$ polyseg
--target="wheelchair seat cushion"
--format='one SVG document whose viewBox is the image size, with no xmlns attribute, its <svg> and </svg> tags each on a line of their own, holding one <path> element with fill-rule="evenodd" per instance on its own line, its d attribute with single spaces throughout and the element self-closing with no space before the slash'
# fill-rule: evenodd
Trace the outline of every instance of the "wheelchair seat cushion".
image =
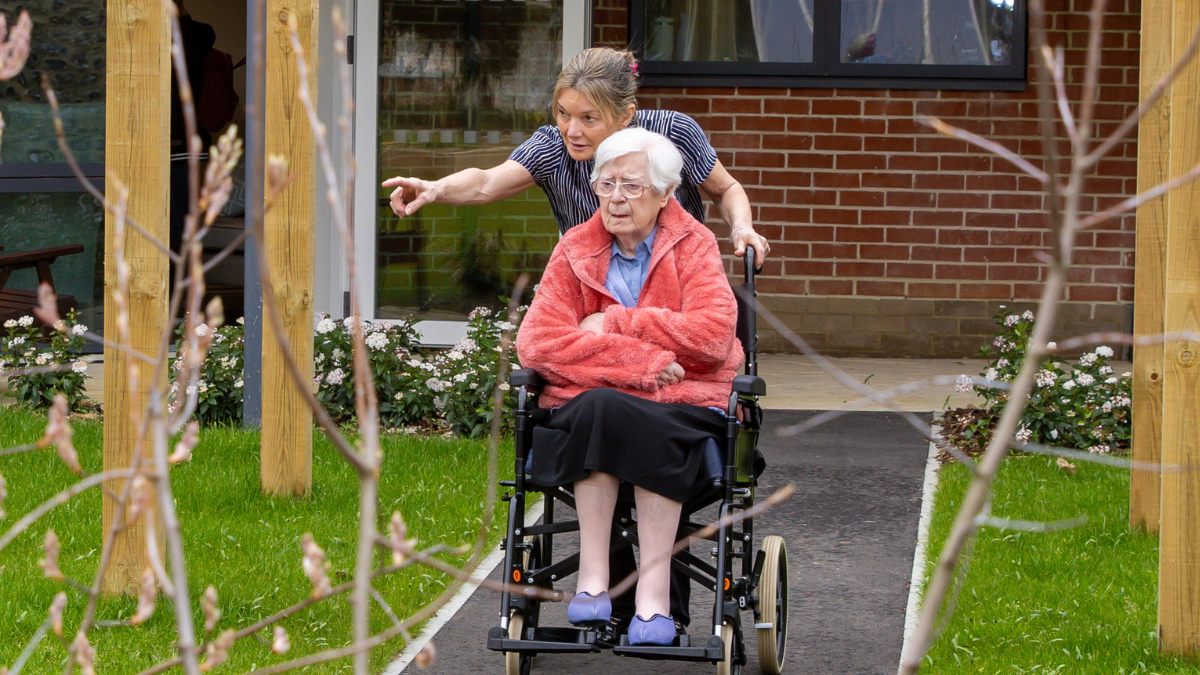
<svg viewBox="0 0 1200 675">
<path fill-rule="evenodd" d="M 576 396 L 554 412 L 544 425 L 534 428 L 533 437 L 531 479 L 536 484 L 546 486 L 567 485 L 586 478 L 594 470 L 614 476 L 623 481 L 680 502 L 686 501 L 711 486 L 710 463 L 706 456 L 706 446 L 725 432 L 725 416 L 711 409 L 685 404 L 670 404 L 650 401 L 611 389 L 595 389 Z"/>
</svg>

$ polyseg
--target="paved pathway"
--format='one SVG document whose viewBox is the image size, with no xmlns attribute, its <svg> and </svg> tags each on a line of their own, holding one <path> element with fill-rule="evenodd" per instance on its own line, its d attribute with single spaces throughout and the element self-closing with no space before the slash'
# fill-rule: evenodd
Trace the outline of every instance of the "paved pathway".
<svg viewBox="0 0 1200 675">
<path fill-rule="evenodd" d="M 798 489 L 791 499 L 756 520 L 756 535 L 781 534 L 787 542 L 791 572 L 788 660 L 784 671 L 790 675 L 821 674 L 892 674 L 899 661 L 928 442 L 895 413 L 853 412 L 797 437 L 778 438 L 769 429 L 799 421 L 814 413 L 776 410 L 766 414 L 767 432 L 760 443 L 769 465 L 759 490 L 765 495 L 790 482 Z M 434 638 L 439 657 L 427 674 L 503 673 L 503 656 L 485 649 L 486 631 L 498 622 L 499 595 L 486 590 L 477 592 Z M 616 668 L 623 673 L 710 673 L 712 665 L 625 659 L 604 652 L 594 655 L 542 655 L 535 660 L 533 673 L 569 674 Z M 700 635 L 711 593 L 693 587 L 693 635 Z M 542 625 L 565 625 L 565 602 L 543 605 Z M 758 673 L 756 646 L 752 637 L 748 642 L 749 662 L 744 672 Z"/>
</svg>

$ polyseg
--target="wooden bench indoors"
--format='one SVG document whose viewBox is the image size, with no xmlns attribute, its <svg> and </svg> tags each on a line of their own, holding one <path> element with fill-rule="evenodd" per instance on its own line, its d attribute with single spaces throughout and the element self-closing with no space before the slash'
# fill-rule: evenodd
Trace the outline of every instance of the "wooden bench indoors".
<svg viewBox="0 0 1200 675">
<path fill-rule="evenodd" d="M 53 291 L 54 285 L 50 266 L 57 258 L 84 252 L 83 244 L 74 244 L 18 253 L 0 254 L 0 326 L 5 321 L 27 315 L 32 315 L 32 309 L 38 305 L 37 291 L 4 288 L 12 272 L 23 269 L 36 268 L 39 284 L 48 283 Z M 71 310 L 77 308 L 77 301 L 72 295 L 56 295 L 60 313 L 64 316 Z"/>
</svg>

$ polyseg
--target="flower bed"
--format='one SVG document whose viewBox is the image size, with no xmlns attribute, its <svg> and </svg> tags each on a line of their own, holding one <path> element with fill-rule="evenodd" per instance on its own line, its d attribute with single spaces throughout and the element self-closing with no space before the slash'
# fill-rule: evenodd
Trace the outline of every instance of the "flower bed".
<svg viewBox="0 0 1200 675">
<path fill-rule="evenodd" d="M 64 321 L 67 329 L 62 332 L 54 331 L 47 337 L 42 328 L 35 326 L 33 316 L 24 316 L 19 319 L 10 319 L 3 324 L 8 336 L 0 339 L 0 371 L 17 371 L 8 377 L 8 391 L 22 407 L 38 410 L 48 408 L 57 392 L 65 395 L 71 410 L 76 411 L 96 407 L 84 392 L 87 373 L 87 363 L 82 357 L 88 327 L 76 321 L 74 311 Z"/>
</svg>

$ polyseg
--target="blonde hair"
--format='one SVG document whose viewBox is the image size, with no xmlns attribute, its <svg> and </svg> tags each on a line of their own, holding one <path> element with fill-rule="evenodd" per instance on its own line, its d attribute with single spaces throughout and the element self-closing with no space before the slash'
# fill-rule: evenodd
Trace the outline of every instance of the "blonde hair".
<svg viewBox="0 0 1200 675">
<path fill-rule="evenodd" d="M 636 93 L 638 86 L 637 62 L 632 52 L 618 50 L 607 47 L 588 48 L 579 53 L 564 67 L 556 82 L 552 102 L 552 113 L 557 113 L 558 101 L 563 89 L 576 89 L 601 110 L 602 115 L 610 122 L 620 122 L 632 104 L 636 111 Z"/>
</svg>

